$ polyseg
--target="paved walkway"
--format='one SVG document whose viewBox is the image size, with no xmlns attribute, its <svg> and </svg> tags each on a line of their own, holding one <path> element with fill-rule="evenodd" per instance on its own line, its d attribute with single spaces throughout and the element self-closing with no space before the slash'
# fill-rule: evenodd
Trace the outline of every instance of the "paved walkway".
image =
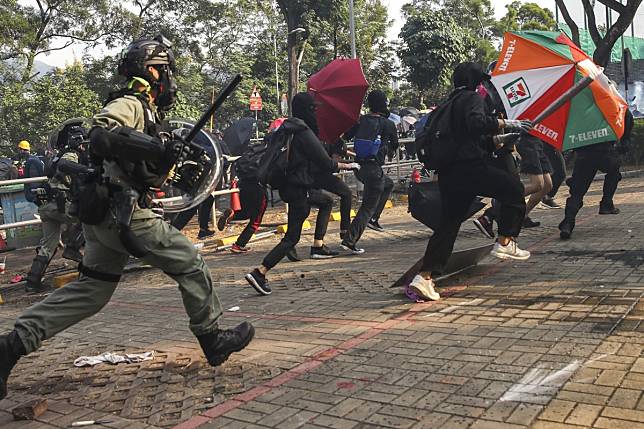
<svg viewBox="0 0 644 429">
<path fill-rule="evenodd" d="M 259 242 L 252 255 L 205 254 L 226 310 L 238 305 L 239 311 L 227 311 L 222 323 L 227 327 L 248 319 L 257 326 L 256 338 L 247 349 L 216 370 L 207 367 L 195 339 L 190 335 L 177 287 L 158 270 L 128 274 L 105 310 L 44 344 L 42 350 L 20 361 L 10 381 L 10 396 L 0 403 L 0 426 L 4 429 L 64 428 L 75 421 L 107 418 L 111 428 L 364 428 L 389 427 L 412 428 L 644 428 L 644 322 L 644 280 L 644 196 L 644 179 L 623 180 L 616 201 L 623 213 L 618 216 L 597 216 L 601 182 L 594 184 L 571 241 L 559 241 L 557 227 L 562 210 L 539 210 L 532 216 L 546 226 L 525 231 L 519 242 L 534 253 L 527 263 L 500 262 L 488 257 L 480 267 L 441 283 L 442 301 L 415 305 L 390 286 L 422 253 L 430 233 L 400 206 L 386 212 L 382 222 L 389 230 L 381 234 L 369 231 L 364 240 L 365 256 L 281 264 L 269 275 L 275 292 L 262 298 L 244 283 L 243 276 L 276 241 Z M 141 351 L 156 350 L 155 360 L 138 364 L 73 368 L 74 358 L 109 351 Z M 8 410 L 34 396 L 48 399 L 49 409 L 37 422 L 14 422 Z M 0 330 L 9 329 L 15 317 L 34 299 L 15 294 L 0 309 Z M 464 227 L 457 248 L 486 242 L 469 222 Z M 305 256 L 312 238 L 308 233 L 298 251 Z M 337 222 L 328 235 L 330 245 L 336 244 Z"/>
</svg>

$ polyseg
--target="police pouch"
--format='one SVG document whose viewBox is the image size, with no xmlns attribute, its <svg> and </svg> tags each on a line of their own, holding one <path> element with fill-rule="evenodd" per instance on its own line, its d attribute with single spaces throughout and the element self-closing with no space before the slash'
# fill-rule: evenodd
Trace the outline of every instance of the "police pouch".
<svg viewBox="0 0 644 429">
<path fill-rule="evenodd" d="M 130 226 L 135 208 L 140 195 L 134 189 L 127 189 L 115 193 L 113 197 L 113 209 L 119 231 L 119 238 L 122 244 L 131 255 L 138 258 L 145 256 L 148 252 L 141 242 L 132 231 Z"/>
<path fill-rule="evenodd" d="M 110 204 L 108 185 L 100 183 L 94 178 L 89 178 L 79 187 L 78 204 L 78 218 L 82 223 L 90 225 L 97 225 L 102 222 L 108 212 Z"/>
</svg>

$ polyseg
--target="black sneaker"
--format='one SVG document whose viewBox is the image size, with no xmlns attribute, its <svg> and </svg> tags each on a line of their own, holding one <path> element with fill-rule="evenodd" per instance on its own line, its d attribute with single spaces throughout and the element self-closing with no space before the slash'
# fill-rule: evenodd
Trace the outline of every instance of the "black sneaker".
<svg viewBox="0 0 644 429">
<path fill-rule="evenodd" d="M 223 231 L 227 225 L 234 215 L 234 211 L 230 208 L 226 208 L 223 213 L 218 219 L 217 223 L 217 227 L 219 231 Z"/>
<path fill-rule="evenodd" d="M 254 269 L 251 273 L 246 274 L 245 278 L 250 285 L 261 295 L 271 295 L 272 291 L 266 279 L 265 275 L 261 274 L 258 269 Z"/>
<path fill-rule="evenodd" d="M 325 244 L 320 247 L 311 247 L 311 259 L 328 259 L 333 258 L 339 255 L 339 252 L 329 249 Z"/>
<path fill-rule="evenodd" d="M 530 217 L 526 217 L 523 222 L 523 228 L 530 228 L 537 227 L 541 225 L 541 223 L 537 221 L 533 221 Z"/>
<path fill-rule="evenodd" d="M 369 228 L 376 231 L 380 232 L 384 232 L 386 230 L 381 226 L 380 226 L 377 220 L 375 220 L 371 219 L 368 223 L 367 226 Z"/>
<path fill-rule="evenodd" d="M 560 231 L 560 238 L 564 240 L 567 240 L 571 238 L 572 232 L 574 228 L 574 222 L 569 221 L 565 218 L 559 225 L 558 227 Z"/>
<path fill-rule="evenodd" d="M 33 294 L 42 293 L 48 290 L 50 288 L 41 282 L 34 282 L 28 279 L 27 280 L 25 287 L 25 291 L 28 293 Z"/>
<path fill-rule="evenodd" d="M 297 253 L 296 249 L 292 247 L 286 255 L 287 258 L 292 262 L 299 262 L 302 260 L 301 259 Z"/>
<path fill-rule="evenodd" d="M 543 200 L 542 203 L 545 207 L 553 209 L 560 209 L 562 208 L 558 203 L 557 204 L 553 198 L 547 198 Z"/>
<path fill-rule="evenodd" d="M 478 229 L 487 237 L 491 239 L 495 238 L 495 234 L 493 228 L 493 221 L 489 220 L 484 214 L 476 219 L 473 220 L 473 222 Z"/>
<path fill-rule="evenodd" d="M 13 331 L 7 335 L 0 336 L 0 400 L 4 399 L 7 395 L 7 391 L 8 379 L 11 371 L 20 357 L 26 354 L 24 347 L 16 331 Z"/>
<path fill-rule="evenodd" d="M 253 338 L 255 331 L 253 326 L 247 322 L 243 322 L 236 327 L 231 329 L 223 330 L 218 329 L 212 333 L 199 336 L 197 338 L 206 357 L 210 365 L 214 367 L 218 366 L 225 362 L 232 353 L 241 351 L 248 345 Z"/>
<path fill-rule="evenodd" d="M 201 230 L 201 228 L 198 234 L 198 239 L 201 240 L 212 236 L 216 233 L 214 231 L 208 230 Z"/>
<path fill-rule="evenodd" d="M 365 250 L 361 248 L 356 248 L 355 244 L 351 244 L 344 240 L 341 243 L 341 247 L 346 250 L 350 251 L 353 254 L 361 254 L 365 253 Z"/>
<path fill-rule="evenodd" d="M 615 215 L 620 213 L 620 209 L 617 208 L 613 206 L 614 207 L 601 207 L 600 205 L 599 214 L 602 215 Z"/>
</svg>

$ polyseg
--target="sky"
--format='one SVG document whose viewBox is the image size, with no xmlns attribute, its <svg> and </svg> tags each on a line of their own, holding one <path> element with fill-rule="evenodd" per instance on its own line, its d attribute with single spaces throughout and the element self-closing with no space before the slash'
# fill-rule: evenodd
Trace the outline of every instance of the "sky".
<svg viewBox="0 0 644 429">
<path fill-rule="evenodd" d="M 82 56 L 83 52 L 81 47 L 71 47 L 63 51 L 59 51 L 52 55 L 39 57 L 38 59 L 43 62 L 53 66 L 63 66 Z M 404 4 L 408 3 L 408 0 L 381 0 L 387 5 L 390 17 L 394 20 L 394 25 L 391 26 L 388 35 L 389 39 L 396 40 L 403 24 L 401 14 L 401 9 Z M 583 16 L 581 2 L 580 0 L 566 0 L 570 4 L 569 10 L 573 18 L 583 27 Z M 644 37 L 644 7 L 640 7 L 635 22 L 636 35 L 640 37 Z M 506 10 L 505 6 L 513 0 L 492 0 L 497 18 L 503 17 Z M 555 8 L 555 0 L 528 0 L 535 1 L 543 7 L 548 8 L 554 12 Z M 598 25 L 605 23 L 603 6 L 597 3 L 596 8 L 597 11 Z"/>
</svg>

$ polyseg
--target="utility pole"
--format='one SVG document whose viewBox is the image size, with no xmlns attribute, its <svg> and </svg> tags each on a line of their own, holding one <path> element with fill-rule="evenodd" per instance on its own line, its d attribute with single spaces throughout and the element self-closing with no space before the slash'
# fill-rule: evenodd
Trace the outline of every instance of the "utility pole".
<svg viewBox="0 0 644 429">
<path fill-rule="evenodd" d="M 356 45 L 355 25 L 354 2 L 353 0 L 349 0 L 349 24 L 350 30 L 351 48 L 351 52 L 352 58 L 357 58 Z"/>
</svg>

